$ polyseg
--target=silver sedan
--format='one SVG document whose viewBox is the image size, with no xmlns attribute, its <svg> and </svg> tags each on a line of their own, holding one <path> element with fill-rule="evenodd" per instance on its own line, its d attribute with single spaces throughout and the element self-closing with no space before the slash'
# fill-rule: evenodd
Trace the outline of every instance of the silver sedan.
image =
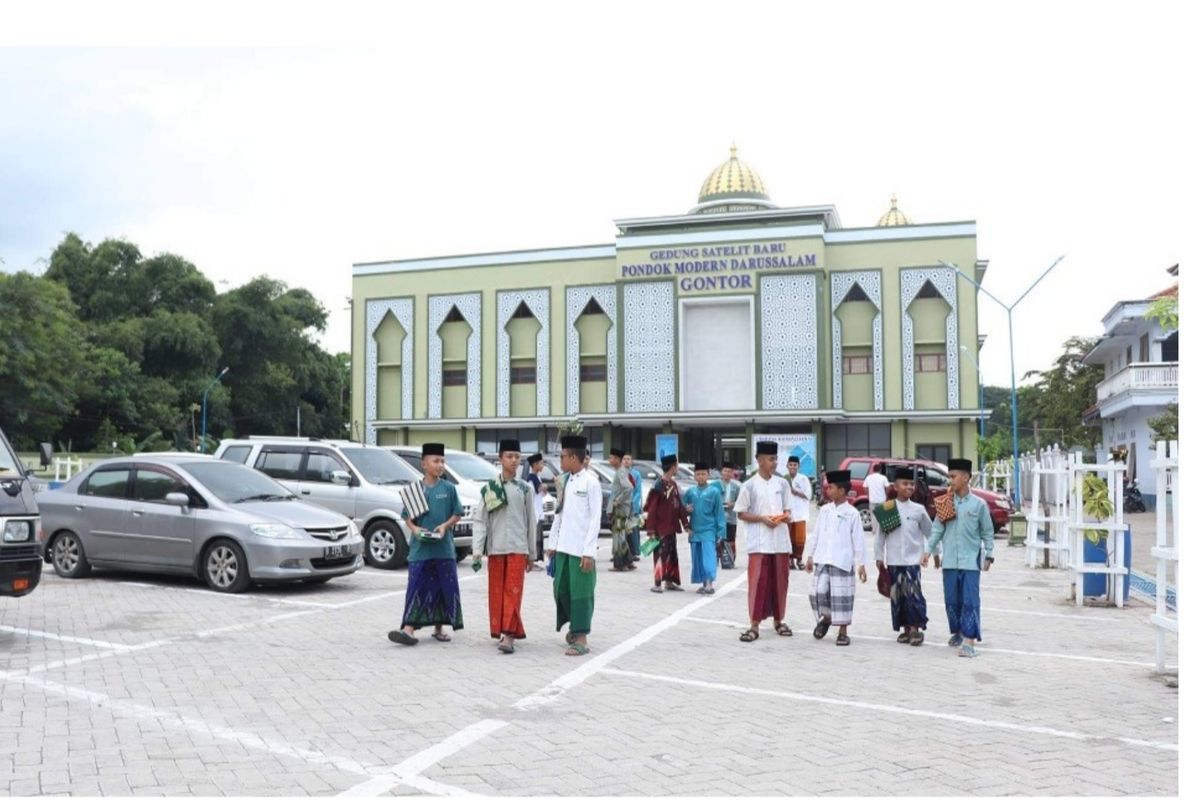
<svg viewBox="0 0 1200 800">
<path fill-rule="evenodd" d="M 252 583 L 321 582 L 354 572 L 362 566 L 363 540 L 354 522 L 344 516 L 302 501 L 275 481 L 243 465 L 192 454 L 158 454 L 102 461 L 74 478 L 59 489 L 38 494 L 44 526 L 48 534 L 44 556 L 60 577 L 83 578 L 94 567 L 198 576 L 217 592 L 241 592 Z"/>
</svg>

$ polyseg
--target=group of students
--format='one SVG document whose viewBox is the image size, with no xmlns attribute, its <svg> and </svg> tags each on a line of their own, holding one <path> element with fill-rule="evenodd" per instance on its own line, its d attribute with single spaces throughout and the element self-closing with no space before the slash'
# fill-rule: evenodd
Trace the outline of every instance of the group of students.
<svg viewBox="0 0 1200 800">
<path fill-rule="evenodd" d="M 639 498 L 625 453 L 613 448 L 609 459 L 616 469 L 609 505 L 613 543 L 613 572 L 631 571 L 642 550 L 636 543 L 638 528 L 644 528 L 654 555 L 653 592 L 682 591 L 676 536 L 687 535 L 691 549 L 692 581 L 700 594 L 715 595 L 719 545 L 735 556 L 739 530 L 748 556 L 748 606 L 750 625 L 739 637 L 744 643 L 758 640 L 762 621 L 770 619 L 778 636 L 794 635 L 785 621 L 791 569 L 802 568 L 812 575 L 809 597 L 815 619 L 814 638 L 821 639 L 836 625 L 838 646 L 849 646 L 857 580 L 867 582 L 865 538 L 861 515 L 847 500 L 850 490 L 849 471 L 827 472 L 829 503 L 821 507 L 811 532 L 806 529 L 812 485 L 798 470 L 798 460 L 789 459 L 788 480 L 777 474 L 778 444 L 769 440 L 756 443 L 756 472 L 738 485 L 730 463 L 722 466 L 720 481 L 710 481 L 710 465 L 695 464 L 697 485 L 682 494 L 675 480 L 677 456 L 666 456 L 642 515 L 635 512 Z M 994 534 L 986 505 L 969 491 L 971 462 L 953 458 L 949 463 L 952 493 L 932 521 L 923 505 L 912 502 L 913 472 L 901 467 L 894 477 L 899 525 L 886 532 L 876 525 L 875 559 L 890 598 L 892 619 L 900 644 L 922 645 L 928 621 L 920 574 L 932 555 L 943 574 L 950 642 L 965 657 L 974 657 L 980 634 L 979 572 L 993 564 Z M 502 653 L 514 653 L 514 641 L 526 637 L 521 618 L 525 574 L 535 568 L 538 543 L 537 489 L 516 474 L 523 458 L 517 440 L 500 441 L 500 472 L 472 514 L 474 567 L 487 555 L 490 633 Z M 563 436 L 557 511 L 545 548 L 557 613 L 557 631 L 567 627 L 565 654 L 586 655 L 595 605 L 596 565 L 604 500 L 599 481 L 587 467 L 589 448 L 584 436 Z M 463 628 L 452 529 L 464 515 L 453 486 L 443 479 L 444 447 L 426 443 L 421 454 L 427 510 L 417 516 L 403 515 L 410 530 L 409 579 L 401 628 L 389 633 L 390 641 L 412 646 L 419 628 L 433 625 L 435 641 L 450 641 L 444 627 Z"/>
</svg>

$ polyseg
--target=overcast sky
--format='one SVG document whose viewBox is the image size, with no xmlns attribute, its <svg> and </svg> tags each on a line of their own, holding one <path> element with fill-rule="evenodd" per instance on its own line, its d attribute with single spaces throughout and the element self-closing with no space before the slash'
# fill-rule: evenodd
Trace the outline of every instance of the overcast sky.
<svg viewBox="0 0 1200 800">
<path fill-rule="evenodd" d="M 916 222 L 977 220 L 979 256 L 992 262 L 984 286 L 1012 300 L 1060 254 L 1068 256 L 1018 309 L 1017 374 L 1048 366 L 1071 334 L 1097 335 L 1101 318 L 1116 300 L 1141 298 L 1171 283 L 1164 269 L 1180 260 L 1186 197 L 1195 209 L 1194 141 L 1184 147 L 1184 114 L 1195 106 L 1195 87 L 1185 82 L 1185 24 L 1168 5 L 997 4 L 983 14 L 964 4 L 800 5 L 597 3 L 587 15 L 572 5 L 456 7 L 440 16 L 316 17 L 289 3 L 246 17 L 241 5 L 220 3 L 204 19 L 140 17 L 136 26 L 82 6 L 57 21 L 48 3 L 33 12 L 54 25 L 40 31 L 0 22 L 0 42 L 296 45 L 281 48 L 11 48 L 0 49 L 0 256 L 5 270 L 40 269 L 63 233 L 74 230 L 90 242 L 124 236 L 148 254 L 172 251 L 192 261 L 223 290 L 263 273 L 312 290 L 331 311 L 325 346 L 348 350 L 352 262 L 613 241 L 613 218 L 687 212 L 708 172 L 726 158 L 732 140 L 780 206 L 834 203 L 845 226 L 873 225 L 895 192 L 905 213 Z M 1007 385 L 1009 371 L 1005 316 L 981 298 L 984 382 Z"/>
</svg>

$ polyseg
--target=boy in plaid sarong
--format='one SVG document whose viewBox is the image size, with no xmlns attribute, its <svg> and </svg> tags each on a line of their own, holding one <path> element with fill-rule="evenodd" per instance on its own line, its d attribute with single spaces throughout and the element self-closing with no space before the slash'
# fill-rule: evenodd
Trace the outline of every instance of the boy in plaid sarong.
<svg viewBox="0 0 1200 800">
<path fill-rule="evenodd" d="M 868 580 L 865 565 L 865 542 L 861 518 L 857 510 L 846 501 L 851 479 L 849 471 L 828 471 L 827 478 L 831 502 L 821 508 L 814 531 L 806 543 L 807 556 L 805 569 L 813 575 L 810 600 L 817 622 L 812 635 L 818 639 L 824 638 L 832 624 L 839 627 L 837 646 L 847 646 L 851 643 L 846 631 L 852 620 L 855 590 L 854 571 L 856 564 L 860 582 Z"/>
</svg>

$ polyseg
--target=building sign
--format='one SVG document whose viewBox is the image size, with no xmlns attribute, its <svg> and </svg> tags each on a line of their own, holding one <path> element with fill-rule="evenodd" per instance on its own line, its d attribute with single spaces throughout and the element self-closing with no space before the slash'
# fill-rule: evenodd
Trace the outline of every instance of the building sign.
<svg viewBox="0 0 1200 800">
<path fill-rule="evenodd" d="M 817 254 L 812 252 L 801 253 L 789 252 L 788 242 L 766 242 L 724 245 L 670 247 L 651 250 L 635 262 L 621 265 L 620 277 L 624 280 L 648 278 L 679 277 L 679 289 L 686 292 L 721 290 L 752 289 L 752 274 L 764 271 L 814 268 L 818 266 Z"/>
<path fill-rule="evenodd" d="M 779 472 L 785 472 L 788 458 L 794 456 L 799 458 L 799 473 L 806 475 L 811 478 L 816 478 L 816 438 L 814 434 L 753 434 L 750 454 L 757 451 L 757 444 L 760 440 L 777 442 L 778 446 Z"/>
<path fill-rule="evenodd" d="M 678 456 L 679 444 L 679 438 L 678 434 L 657 434 L 655 438 L 656 461 L 661 464 L 663 457 L 667 455 L 673 455 Z"/>
</svg>

